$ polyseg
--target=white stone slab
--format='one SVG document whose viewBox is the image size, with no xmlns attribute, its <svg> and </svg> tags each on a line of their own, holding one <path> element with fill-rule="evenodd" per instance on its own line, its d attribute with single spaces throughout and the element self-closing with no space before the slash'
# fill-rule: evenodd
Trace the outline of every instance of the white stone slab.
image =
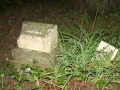
<svg viewBox="0 0 120 90">
<path fill-rule="evenodd" d="M 111 55 L 111 59 L 109 60 L 113 60 L 115 57 L 118 51 L 118 49 L 111 45 L 110 45 L 107 43 L 103 41 L 101 41 L 97 49 L 97 51 L 101 51 L 100 55 L 101 54 L 100 56 L 104 56 L 105 52 L 106 54 L 109 53 L 113 53 Z"/>
<path fill-rule="evenodd" d="M 53 49 L 57 47 L 58 40 L 58 36 L 57 25 L 49 24 L 39 23 L 33 22 L 29 22 L 25 21 L 24 23 L 23 21 L 21 33 L 17 40 L 18 47 L 24 49 L 34 50 L 36 51 L 50 53 Z"/>
</svg>

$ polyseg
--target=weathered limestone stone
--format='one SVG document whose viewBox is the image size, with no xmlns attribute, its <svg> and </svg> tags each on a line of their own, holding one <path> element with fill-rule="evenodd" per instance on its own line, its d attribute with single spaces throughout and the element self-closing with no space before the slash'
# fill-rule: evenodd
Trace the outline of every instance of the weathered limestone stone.
<svg viewBox="0 0 120 90">
<path fill-rule="evenodd" d="M 102 52 L 98 55 L 97 56 L 104 57 L 104 54 L 111 53 L 111 59 L 109 60 L 113 60 L 115 57 L 118 51 L 118 49 L 111 45 L 110 45 L 107 43 L 103 41 L 101 41 L 97 49 L 97 51 L 101 51 Z M 98 58 L 99 58 L 100 57 L 98 57 Z"/>
<path fill-rule="evenodd" d="M 31 51 L 26 49 L 16 48 L 12 50 L 12 54 L 13 60 L 10 60 L 10 63 L 14 65 L 16 69 L 20 69 L 21 65 L 22 64 L 26 64 L 24 65 L 30 64 L 28 65 L 33 65 L 33 60 L 34 60 L 38 61 L 37 65 L 40 66 L 41 66 L 42 69 L 49 68 L 54 68 L 56 64 L 55 59 L 55 55 L 56 55 L 58 51 L 57 50 L 53 50 L 51 53 L 47 53 L 35 51 Z"/>
<path fill-rule="evenodd" d="M 18 47 L 24 49 L 32 50 L 42 52 L 51 53 L 54 48 L 56 48 L 58 41 L 58 36 L 57 25 L 50 24 L 46 24 L 33 22 L 29 22 L 25 21 L 24 23 L 23 21 L 21 33 L 18 39 L 17 40 Z"/>
</svg>

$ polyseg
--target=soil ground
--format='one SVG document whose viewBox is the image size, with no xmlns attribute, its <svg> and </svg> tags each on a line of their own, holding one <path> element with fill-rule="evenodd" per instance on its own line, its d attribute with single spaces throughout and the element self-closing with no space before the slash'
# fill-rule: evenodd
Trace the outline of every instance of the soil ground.
<svg viewBox="0 0 120 90">
<path fill-rule="evenodd" d="M 67 12 L 69 12 L 71 11 L 69 10 L 73 10 L 72 12 L 70 13 L 75 13 L 78 11 L 75 11 L 73 7 L 69 5 L 61 4 L 58 3 L 53 1 L 49 2 L 51 1 L 46 2 L 42 1 L 39 3 L 35 3 L 37 2 L 31 3 L 27 3 L 27 2 L 23 4 L 19 4 L 14 7 L 15 8 L 10 8 L 10 9 L 5 11 L 4 13 L 0 13 L 0 68 L 1 70 L 5 69 L 6 62 L 7 63 L 9 63 L 9 59 L 11 58 L 11 53 L 12 49 L 16 47 L 17 45 L 17 38 L 19 37 L 23 21 L 36 21 L 44 23 L 50 23 L 57 24 L 61 26 L 65 24 L 67 25 L 65 26 L 71 26 L 71 18 L 75 19 L 73 20 L 78 20 L 80 15 L 74 14 L 76 16 L 71 16 L 73 15 L 69 13 L 67 16 Z M 94 84 L 90 84 L 84 85 L 84 82 L 80 81 L 82 82 L 76 80 L 72 80 L 68 85 L 68 90 L 98 90 L 93 86 L 95 86 Z M 17 90 L 15 84 L 16 83 L 17 83 L 15 79 L 10 78 L 6 73 L 5 79 L 3 80 L 10 82 L 4 86 L 3 90 L 7 90 L 7 89 L 10 85 L 10 89 L 8 90 Z M 42 88 L 43 86 L 44 90 L 54 90 L 54 86 L 41 80 L 40 81 L 41 86 Z M 26 87 L 26 89 L 24 90 L 29 90 L 33 87 L 31 86 L 36 86 L 35 83 L 32 83 L 25 81 L 24 84 Z M 115 90 L 113 89 L 117 86 L 113 84 L 110 85 L 109 86 L 109 90 Z M 120 26 L 118 23 L 120 21 L 115 19 L 115 23 Z M 107 22 L 107 28 L 110 28 L 111 25 L 109 25 L 108 26 L 109 22 Z M 61 88 L 60 87 L 56 87 L 56 90 L 61 90 Z M 65 18 L 61 17 L 64 16 L 65 16 Z M 42 7 L 39 9 L 37 8 Z M 105 89 L 108 90 L 108 88 Z M 54 3 L 56 4 L 51 4 Z M 118 35 L 120 35 L 119 33 Z M 120 90 L 120 87 L 119 88 Z M 53 89 L 50 89 L 51 88 Z"/>
</svg>

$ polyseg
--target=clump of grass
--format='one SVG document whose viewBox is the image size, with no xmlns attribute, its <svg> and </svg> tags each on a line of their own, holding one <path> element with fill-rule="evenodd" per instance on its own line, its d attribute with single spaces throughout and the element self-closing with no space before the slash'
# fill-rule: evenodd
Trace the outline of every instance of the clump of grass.
<svg viewBox="0 0 120 90">
<path fill-rule="evenodd" d="M 105 35 L 107 34 L 103 31 L 87 32 L 86 33 L 83 29 L 81 36 L 80 37 L 82 38 L 78 38 L 69 34 L 64 34 L 60 32 L 60 36 L 61 38 L 59 39 L 60 53 L 56 56 L 61 58 L 60 59 L 58 62 L 58 63 L 60 67 L 59 68 L 58 75 L 62 77 L 58 77 L 61 78 L 65 79 L 65 76 L 68 77 L 66 83 L 65 81 L 64 85 L 68 85 L 67 84 L 71 78 L 76 78 L 81 81 L 86 81 L 86 83 L 90 81 L 90 82 L 94 82 L 98 88 L 102 88 L 102 89 L 110 83 L 114 81 L 118 81 L 120 72 L 119 72 L 118 68 L 119 68 L 116 62 L 120 61 L 119 60 L 120 55 L 118 53 L 117 57 L 119 58 L 115 58 L 112 63 L 110 60 L 110 55 L 108 55 L 103 59 L 104 58 L 98 59 L 99 58 L 92 59 L 97 55 L 95 54 L 100 52 L 96 52 L 96 49 L 101 40 L 103 40 L 108 41 L 108 39 L 109 39 L 109 42 L 115 45 L 115 43 L 119 43 L 120 42 L 116 40 L 118 39 L 114 39 L 114 37 L 112 38 L 116 41 L 110 40 L 110 37 L 112 36 L 107 36 L 107 39 Z"/>
</svg>

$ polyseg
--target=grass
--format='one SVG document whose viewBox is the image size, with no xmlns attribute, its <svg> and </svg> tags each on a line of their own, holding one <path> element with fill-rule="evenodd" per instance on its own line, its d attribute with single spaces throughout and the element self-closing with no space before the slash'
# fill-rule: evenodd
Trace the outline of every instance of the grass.
<svg viewBox="0 0 120 90">
<path fill-rule="evenodd" d="M 67 42 L 64 43 L 64 37 L 63 35 L 62 37 L 63 39 L 61 40 L 60 41 L 60 46 L 64 48 L 63 52 L 62 50 L 58 56 L 59 57 L 61 57 L 60 64 L 60 71 L 61 75 L 63 73 L 67 75 L 65 76 L 71 76 L 71 74 L 73 78 L 77 77 L 79 80 L 83 80 L 87 82 L 89 81 L 92 82 L 96 83 L 97 87 L 100 88 L 104 88 L 105 86 L 113 81 L 118 78 L 118 82 L 119 80 L 119 72 L 120 71 L 116 72 L 117 67 L 116 69 L 112 67 L 116 66 L 115 64 L 116 63 L 120 60 L 118 59 L 116 59 L 113 61 L 114 63 L 114 65 L 110 60 L 109 54 L 105 59 L 101 58 L 99 61 L 97 58 L 93 60 L 94 55 L 95 57 L 96 48 L 101 40 L 105 40 L 109 38 L 104 38 L 104 32 L 102 35 L 100 31 L 95 31 L 97 32 L 90 33 L 90 34 L 86 32 L 80 37 L 82 37 L 81 39 L 77 39 L 73 38 L 70 37 Z M 111 43 L 115 43 L 117 41 L 115 41 Z M 118 58 L 120 57 L 119 53 L 118 56 Z"/>
<path fill-rule="evenodd" d="M 18 15 L 18 17 L 16 21 L 16 23 L 20 23 L 22 19 L 23 20 L 42 22 L 46 21 L 47 22 L 57 23 L 59 26 L 59 48 L 60 46 L 59 54 L 56 55 L 56 58 L 58 58 L 57 63 L 59 67 L 57 72 L 51 69 L 41 70 L 36 61 L 33 61 L 34 65 L 32 66 L 26 65 L 22 65 L 20 71 L 13 70 L 13 67 L 9 66 L 10 67 L 6 66 L 4 70 L 0 70 L 1 87 L 0 89 L 4 88 L 4 86 L 6 83 L 4 79 L 6 71 L 11 77 L 12 77 L 17 80 L 16 86 L 18 90 L 21 90 L 26 87 L 22 83 L 27 80 L 27 81 L 36 83 L 36 87 L 33 87 L 33 90 L 37 89 L 38 90 L 42 90 L 42 88 L 40 85 L 40 80 L 45 82 L 54 86 L 55 90 L 57 85 L 59 87 L 63 90 L 67 89 L 67 85 L 70 81 L 71 80 L 75 78 L 78 81 L 85 81 L 85 84 L 90 83 L 88 82 L 95 83 L 96 87 L 100 89 L 104 89 L 107 86 L 112 83 L 115 83 L 120 84 L 120 53 L 119 51 L 117 55 L 113 61 L 110 61 L 110 58 L 109 53 L 105 58 L 105 59 L 102 58 L 98 60 L 98 59 L 94 56 L 100 52 L 96 52 L 96 49 L 101 40 L 105 41 L 112 45 L 116 46 L 120 51 L 120 43 L 119 28 L 117 23 L 120 19 L 119 15 L 117 14 L 112 14 L 108 15 L 98 16 L 97 19 L 94 30 L 94 32 L 91 32 L 93 21 L 90 17 L 90 16 L 84 14 L 80 12 L 74 12 L 71 8 L 67 11 L 64 7 L 64 9 L 60 9 L 61 11 L 55 9 L 56 12 L 52 12 L 48 14 L 49 10 L 46 8 L 49 6 L 42 7 L 44 6 L 39 6 L 41 7 L 37 8 L 34 6 L 32 7 L 27 7 L 23 9 L 18 12 L 11 9 L 6 12 L 5 13 L 6 16 L 10 16 L 12 11 L 13 12 L 14 12 L 11 17 Z M 9 18 L 8 21 L 4 21 L 4 17 L 3 19 L 0 23 L 4 23 L 6 22 L 10 25 L 12 25 L 13 18 Z M 42 9 L 46 10 L 46 15 L 41 19 L 39 18 L 39 14 L 43 11 Z M 1 44 L 5 43 L 6 39 L 4 40 L 0 40 Z M 34 11 L 36 11 L 32 14 L 29 14 Z M 115 19 L 117 22 L 114 24 Z M 48 7 L 52 8 L 52 5 Z M 31 2 L 30 6 L 33 4 Z M 66 12 L 64 13 L 60 14 L 62 13 L 60 12 Z M 6 37 L 9 37 L 9 33 L 8 36 Z"/>
</svg>

